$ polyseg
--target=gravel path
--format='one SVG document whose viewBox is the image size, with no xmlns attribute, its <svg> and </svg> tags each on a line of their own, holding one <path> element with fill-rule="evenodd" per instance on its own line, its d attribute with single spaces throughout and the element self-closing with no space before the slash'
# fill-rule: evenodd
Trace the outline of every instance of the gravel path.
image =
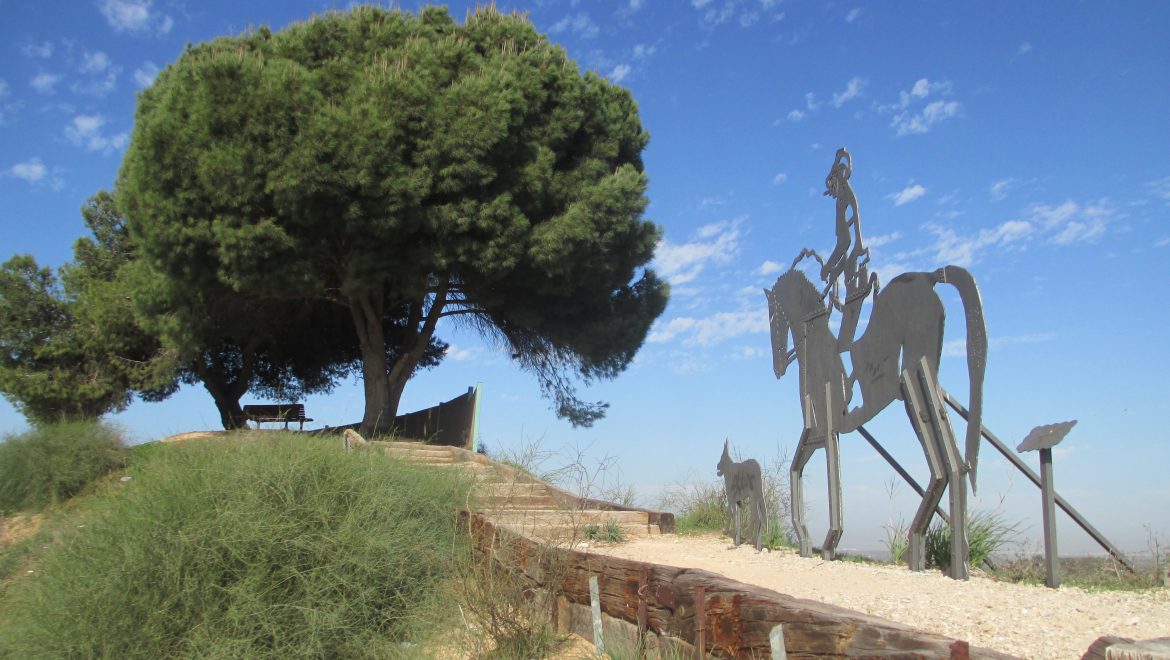
<svg viewBox="0 0 1170 660">
<path fill-rule="evenodd" d="M 1142 592 L 1090 592 L 1074 587 L 1048 588 L 1041 586 L 1004 583 L 977 576 L 965 582 L 952 580 L 935 571 L 915 573 L 901 567 L 802 558 L 788 550 L 759 553 L 746 544 L 733 549 L 726 540 L 712 536 L 686 537 L 667 535 L 633 540 L 612 546 L 591 547 L 591 551 L 626 558 L 686 568 L 699 568 L 786 594 L 837 605 L 967 641 L 974 645 L 1028 658 L 1079 659 L 1097 637 L 1109 634 L 1141 640 L 1170 636 L 1170 589 Z"/>
</svg>

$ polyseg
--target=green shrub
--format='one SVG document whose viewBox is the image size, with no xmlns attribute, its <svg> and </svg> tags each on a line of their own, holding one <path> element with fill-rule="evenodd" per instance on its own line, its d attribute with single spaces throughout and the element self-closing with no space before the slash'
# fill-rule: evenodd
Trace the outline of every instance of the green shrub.
<svg viewBox="0 0 1170 660">
<path fill-rule="evenodd" d="M 7 437 L 0 444 L 0 515 L 20 511 L 36 511 L 74 496 L 107 472 L 122 465 L 127 449 L 119 431 L 112 427 L 97 423 L 72 422 L 39 427 L 25 433 Z"/>
<path fill-rule="evenodd" d="M 689 484 L 681 483 L 673 486 L 663 493 L 659 506 L 664 509 L 675 512 L 676 531 L 680 534 L 698 534 L 724 531 L 726 524 L 726 500 L 722 482 L 694 482 Z"/>
<path fill-rule="evenodd" d="M 263 439 L 242 437 L 151 450 L 123 489 L 95 503 L 91 519 L 63 543 L 58 543 L 10 593 L 0 656 L 25 657 L 390 657 L 407 654 L 457 562 L 466 560 L 466 545 L 455 528 L 466 485 L 427 470 L 364 452 L 342 453 L 329 443 L 288 434 L 264 434 Z"/>
<path fill-rule="evenodd" d="M 1018 531 L 1018 524 L 1007 523 L 1000 512 L 975 512 L 968 515 L 967 530 L 967 537 L 969 548 L 969 561 L 971 566 L 978 566 L 1014 539 Z M 950 566 L 950 527 L 938 521 L 929 528 L 925 536 L 925 549 L 927 566 L 947 570 Z"/>
</svg>

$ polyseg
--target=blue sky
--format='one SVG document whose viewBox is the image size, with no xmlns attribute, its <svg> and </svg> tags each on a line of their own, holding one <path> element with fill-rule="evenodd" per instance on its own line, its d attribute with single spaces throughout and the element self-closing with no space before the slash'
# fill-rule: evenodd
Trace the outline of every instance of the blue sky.
<svg viewBox="0 0 1170 660">
<path fill-rule="evenodd" d="M 1055 453 L 1058 490 L 1125 550 L 1145 551 L 1149 535 L 1170 536 L 1167 345 L 1170 214 L 1170 42 L 1164 37 L 1170 6 L 1163 2 L 1097 3 L 783 2 L 779 0 L 588 1 L 499 2 L 501 9 L 522 11 L 580 64 L 632 90 L 652 139 L 644 158 L 650 181 L 648 216 L 664 228 L 655 267 L 674 284 L 671 303 L 627 374 L 584 393 L 612 403 L 608 417 L 591 429 L 577 430 L 552 416 L 533 379 L 512 367 L 505 354 L 449 327 L 439 333 L 453 345 L 447 362 L 408 385 L 403 410 L 429 406 L 479 382 L 484 386 L 481 439 L 494 450 L 540 441 L 546 449 L 615 460 L 611 478 L 635 485 L 649 504 L 664 484 L 711 478 L 725 436 L 743 456 L 767 458 L 794 447 L 801 428 L 795 375 L 777 381 L 771 371 L 763 289 L 804 246 L 828 253 L 833 243 L 833 202 L 820 194 L 836 148 L 848 147 L 872 265 L 886 282 L 899 272 L 957 264 L 971 269 L 981 286 L 991 343 L 986 382 L 986 425 L 1014 447 L 1034 425 L 1077 418 L 1080 422 Z M 118 0 L 59 2 L 0 0 L 0 257 L 29 252 L 46 265 L 62 265 L 84 228 L 78 208 L 88 196 L 113 184 L 132 127 L 136 94 L 188 44 L 262 25 L 277 29 L 339 3 Z M 856 434 L 842 438 L 846 530 L 842 548 L 880 549 L 886 521 L 912 517 L 916 503 L 905 486 L 886 492 L 893 473 Z M 141 441 L 190 430 L 215 428 L 217 417 L 209 395 L 190 387 L 163 404 L 138 403 L 114 418 Z M 1033 539 L 1039 537 L 1039 492 L 985 445 L 977 508 L 1001 510 Z M 900 407 L 894 406 L 868 426 L 920 480 L 927 475 L 921 451 Z M 963 400 L 967 397 L 958 296 L 943 289 L 950 319 L 941 382 Z M 348 382 L 331 395 L 307 399 L 308 412 L 321 423 L 350 423 L 361 415 L 361 386 Z M 825 533 L 824 460 L 819 454 L 806 472 L 813 538 Z M 1095 547 L 1082 532 L 1061 523 L 1061 551 L 1085 552 Z M 19 431 L 25 422 L 6 402 L 0 402 L 0 431 Z M 449 5 L 460 20 L 472 2 Z"/>
</svg>

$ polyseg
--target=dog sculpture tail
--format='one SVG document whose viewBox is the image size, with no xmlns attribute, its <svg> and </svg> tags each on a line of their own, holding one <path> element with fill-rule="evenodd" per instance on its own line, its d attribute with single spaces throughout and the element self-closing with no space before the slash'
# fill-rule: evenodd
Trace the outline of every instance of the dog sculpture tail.
<svg viewBox="0 0 1170 660">
<path fill-rule="evenodd" d="M 988 344 L 986 327 L 980 293 L 973 277 L 966 269 L 952 265 L 938 269 L 933 273 L 936 283 L 947 283 L 955 287 L 960 296 L 966 317 L 966 339 L 969 379 L 969 410 L 964 458 L 969 470 L 972 492 L 976 491 L 976 477 L 979 447 L 981 443 L 983 395 L 982 391 L 986 365 Z"/>
</svg>

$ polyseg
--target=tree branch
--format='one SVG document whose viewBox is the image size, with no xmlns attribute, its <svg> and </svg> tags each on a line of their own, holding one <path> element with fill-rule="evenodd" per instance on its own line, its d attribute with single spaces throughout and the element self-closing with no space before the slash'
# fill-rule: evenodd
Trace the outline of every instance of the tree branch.
<svg viewBox="0 0 1170 660">
<path fill-rule="evenodd" d="M 469 314 L 473 315 L 478 314 L 486 314 L 486 309 L 477 307 L 474 308 L 470 307 L 454 309 L 440 313 L 440 317 L 448 317 Z"/>
</svg>

